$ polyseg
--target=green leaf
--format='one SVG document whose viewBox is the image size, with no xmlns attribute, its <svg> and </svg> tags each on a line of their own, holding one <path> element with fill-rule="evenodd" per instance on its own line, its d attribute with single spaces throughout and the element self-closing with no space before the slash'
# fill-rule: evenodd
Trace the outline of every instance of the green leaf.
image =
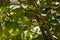
<svg viewBox="0 0 60 40">
<path fill-rule="evenodd" d="M 18 24 L 19 23 L 15 22 L 6 21 L 5 24 L 6 28 L 11 29 L 12 27 L 15 31 L 16 28 L 18 28 Z"/>
</svg>

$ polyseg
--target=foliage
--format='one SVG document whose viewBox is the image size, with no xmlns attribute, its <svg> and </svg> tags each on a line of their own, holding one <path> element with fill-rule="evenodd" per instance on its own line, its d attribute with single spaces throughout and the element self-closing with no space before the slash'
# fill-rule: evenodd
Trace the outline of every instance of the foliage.
<svg viewBox="0 0 60 40">
<path fill-rule="evenodd" d="M 56 40 L 54 39 L 59 40 L 60 40 L 60 0 L 14 0 L 16 1 L 12 0 L 0 0 L 0 40 Z"/>
</svg>

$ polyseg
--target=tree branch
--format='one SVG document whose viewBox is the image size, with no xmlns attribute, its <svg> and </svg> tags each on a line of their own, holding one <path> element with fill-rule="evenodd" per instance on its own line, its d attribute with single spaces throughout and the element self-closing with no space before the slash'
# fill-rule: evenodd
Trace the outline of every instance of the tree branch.
<svg viewBox="0 0 60 40">
<path fill-rule="evenodd" d="M 49 37 L 50 35 L 51 40 L 55 40 L 52 35 L 50 30 L 49 29 L 47 22 L 43 16 L 42 16 L 40 11 L 39 11 L 37 7 L 36 8 L 35 10 L 37 14 L 38 13 L 40 16 L 40 17 L 44 24 L 47 30 Z"/>
<path fill-rule="evenodd" d="M 52 35 L 50 30 L 49 29 L 48 24 L 47 26 L 47 21 L 45 19 L 41 14 L 41 13 L 38 8 L 34 2 L 34 0 L 33 0 L 33 4 L 32 5 L 36 8 L 34 10 L 35 14 L 39 14 L 41 18 L 41 19 L 43 22 L 47 30 L 49 37 L 50 35 L 51 40 L 55 40 Z M 40 26 L 40 21 L 39 18 L 36 18 L 37 21 Z M 44 33 L 44 30 L 40 27 L 40 28 L 42 32 L 43 33 Z M 43 34 L 43 37 L 45 35 L 47 34 Z M 29 0 L 31 2 L 32 4 L 31 0 Z"/>
</svg>

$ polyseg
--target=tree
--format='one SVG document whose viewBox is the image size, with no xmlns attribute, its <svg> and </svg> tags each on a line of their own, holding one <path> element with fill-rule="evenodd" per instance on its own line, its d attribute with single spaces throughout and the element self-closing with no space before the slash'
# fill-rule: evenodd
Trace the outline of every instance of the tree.
<svg viewBox="0 0 60 40">
<path fill-rule="evenodd" d="M 0 40 L 60 40 L 60 25 L 59 27 L 60 23 L 60 2 L 59 4 L 60 1 L 58 0 L 47 0 L 49 1 L 45 0 L 9 0 L 11 1 L 7 0 L 0 0 Z"/>
</svg>

